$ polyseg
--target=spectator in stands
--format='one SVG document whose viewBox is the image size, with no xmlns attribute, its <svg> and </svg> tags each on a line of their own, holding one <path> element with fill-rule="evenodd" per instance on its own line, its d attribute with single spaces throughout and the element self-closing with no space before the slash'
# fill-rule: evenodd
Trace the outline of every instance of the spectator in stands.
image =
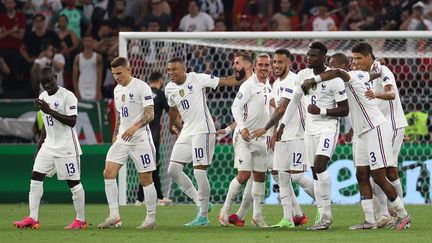
<svg viewBox="0 0 432 243">
<path fill-rule="evenodd" d="M 83 14 L 87 20 L 91 20 L 95 7 L 92 0 L 82 0 L 82 10 Z"/>
<path fill-rule="evenodd" d="M 227 29 L 225 24 L 224 19 L 217 19 L 215 22 L 215 29 L 214 27 L 213 31 L 226 31 Z"/>
<path fill-rule="evenodd" d="M 281 0 L 280 5 L 280 10 L 272 16 L 272 20 L 275 21 L 276 25 L 276 31 L 289 31 L 293 30 L 296 31 L 300 30 L 300 26 L 301 22 L 299 17 L 294 10 L 295 9 L 291 9 L 291 0 Z"/>
<path fill-rule="evenodd" d="M 61 1 L 62 0 L 41 0 L 37 1 L 29 1 L 27 2 L 32 2 L 35 6 L 36 14 L 41 14 L 45 16 L 45 26 L 46 28 L 51 30 L 53 29 L 52 22 L 52 18 L 54 18 L 63 7 Z"/>
<path fill-rule="evenodd" d="M 124 0 L 115 0 L 115 5 L 113 10 L 111 14 L 111 18 L 110 18 L 112 22 L 115 26 L 119 26 L 121 22 L 126 21 L 132 21 L 134 24 L 135 27 L 135 21 L 131 15 L 130 17 L 126 11 L 127 2 Z"/>
<path fill-rule="evenodd" d="M 328 11 L 328 6 L 325 4 L 321 4 L 318 9 L 318 15 L 313 18 L 312 23 L 312 30 L 315 31 L 334 31 L 338 29 L 336 25 L 336 23 L 332 16 L 331 17 Z"/>
<path fill-rule="evenodd" d="M 164 31 L 164 32 L 173 30 L 172 29 L 171 24 L 171 16 L 167 14 L 162 11 L 162 0 L 150 0 L 151 4 L 151 11 L 147 13 L 147 14 L 144 18 L 141 24 L 141 30 L 145 31 L 148 29 L 150 20 L 155 20 L 159 23 L 160 31 Z"/>
<path fill-rule="evenodd" d="M 2 88 L 3 80 L 5 79 L 9 76 L 10 72 L 10 69 L 5 61 L 1 56 L 0 59 L 0 98 L 2 97 L 3 91 L 3 86 Z"/>
<path fill-rule="evenodd" d="M 64 15 L 68 17 L 68 25 L 67 27 L 76 34 L 79 39 L 80 37 L 86 33 L 90 33 L 90 28 L 89 23 L 90 23 L 83 13 L 83 12 L 76 8 L 74 0 L 65 0 L 66 6 L 66 7 L 61 10 L 55 18 L 53 18 L 53 23 L 57 22 L 59 16 L 60 16 Z M 84 29 L 80 29 L 83 25 Z"/>
<path fill-rule="evenodd" d="M 404 21 L 403 22 L 400 27 L 400 30 L 432 30 L 432 21 L 429 20 L 425 18 L 424 13 L 424 9 L 425 5 L 422 1 L 418 1 L 417 3 L 412 6 L 412 14 Z"/>
<path fill-rule="evenodd" d="M 90 35 L 86 35 L 82 40 L 84 50 L 75 57 L 73 68 L 73 77 L 72 79 L 75 95 L 79 100 L 84 100 L 91 101 L 98 100 L 102 99 L 102 75 L 103 67 L 102 56 L 93 50 L 94 42 L 94 38 Z"/>
<path fill-rule="evenodd" d="M 224 19 L 225 15 L 224 14 L 224 6 L 222 0 L 202 0 L 201 3 L 201 12 L 203 12 L 209 14 L 213 19 L 214 20 L 220 19 Z"/>
<path fill-rule="evenodd" d="M 25 23 L 25 32 L 31 32 L 33 27 L 33 20 L 34 16 L 36 13 L 36 5 L 32 2 L 34 1 L 26 1 L 24 4 L 23 8 L 22 6 L 22 12 L 24 15 L 26 20 Z"/>
<path fill-rule="evenodd" d="M 250 31 L 250 26 L 249 22 L 248 17 L 247 15 L 242 15 L 240 18 L 240 19 L 236 28 L 237 31 Z"/>
<path fill-rule="evenodd" d="M 426 112 L 421 111 L 421 104 L 415 101 L 415 105 L 409 104 L 412 111 L 406 114 L 405 117 L 409 125 L 405 129 L 405 134 L 408 138 L 408 141 L 415 142 L 427 142 L 431 141 L 432 135 L 432 127 L 430 118 Z"/>
<path fill-rule="evenodd" d="M 198 31 L 212 31 L 214 28 L 214 22 L 211 16 L 206 13 L 200 12 L 200 4 L 199 0 L 189 0 L 188 5 L 188 10 L 189 14 L 188 14 L 182 18 L 180 22 L 179 29 L 181 31 L 193 32 Z"/>
<path fill-rule="evenodd" d="M 127 0 L 127 4 L 125 6 L 125 11 L 128 17 L 129 16 L 135 20 L 134 25 L 135 26 L 139 26 L 139 25 L 142 21 L 144 17 L 148 12 L 149 10 L 148 11 L 149 0 Z"/>
</svg>

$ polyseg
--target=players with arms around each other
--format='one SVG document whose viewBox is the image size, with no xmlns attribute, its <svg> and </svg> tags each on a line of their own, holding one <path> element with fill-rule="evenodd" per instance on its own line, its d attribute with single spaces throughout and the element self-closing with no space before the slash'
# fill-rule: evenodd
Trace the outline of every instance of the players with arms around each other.
<svg viewBox="0 0 432 243">
<path fill-rule="evenodd" d="M 46 176 L 53 176 L 56 172 L 58 180 L 66 180 L 67 183 L 72 193 L 73 204 L 77 214 L 76 218 L 70 225 L 65 227 L 65 229 L 82 229 L 87 227 L 84 214 L 85 198 L 85 193 L 82 185 L 80 182 L 80 156 L 82 153 L 74 126 L 77 120 L 77 99 L 73 93 L 64 88 L 57 85 L 55 71 L 50 67 L 43 67 L 39 73 L 39 80 L 44 90 L 34 102 L 34 105 L 42 111 L 44 126 L 41 133 L 31 179 L 29 197 L 29 203 L 30 215 L 22 220 L 12 223 L 19 228 L 24 228 L 28 227 L 35 228 L 39 228 L 38 214 L 40 202 L 43 192 L 43 181 Z"/>
<path fill-rule="evenodd" d="M 207 105 L 206 88 L 215 88 L 219 86 L 232 86 L 242 84 L 233 76 L 221 78 L 210 75 L 192 72 L 186 73 L 185 64 L 181 58 L 176 57 L 168 61 L 167 67 L 167 71 L 170 81 L 165 88 L 165 94 L 170 107 L 169 114 L 169 127 L 171 133 L 179 135 L 173 148 L 168 169 L 168 174 L 184 193 L 195 202 L 199 211 L 195 219 L 184 225 L 188 227 L 201 226 L 205 226 L 209 224 L 208 217 L 208 213 L 211 209 L 213 204 L 209 203 L 210 193 L 210 187 L 207 175 L 207 168 L 211 165 L 215 144 L 215 126 L 211 115 Z M 193 173 L 198 185 L 198 192 L 190 179 L 183 171 L 184 165 L 192 161 L 194 170 Z M 183 120 L 183 124 L 181 124 L 179 117 Z"/>
<path fill-rule="evenodd" d="M 403 192 L 400 180 L 398 174 L 398 157 L 403 141 L 405 128 L 408 124 L 405 117 L 395 79 L 393 74 L 388 67 L 382 66 L 381 76 L 377 79 L 373 80 L 372 88 L 368 90 L 366 96 L 370 99 L 375 99 L 381 111 L 390 123 L 390 130 L 391 138 L 387 142 L 391 142 L 392 148 L 393 158 L 386 170 L 386 176 L 396 189 L 399 198 L 403 201 Z M 373 49 L 368 43 L 360 43 L 352 48 L 353 58 L 353 64 L 361 70 L 366 71 L 370 71 L 374 60 Z M 379 213 L 380 215 L 377 222 L 378 227 L 384 227 L 391 223 L 391 218 L 388 211 L 386 193 L 383 192 L 380 187 L 375 185 L 373 188 L 379 203 Z"/>
<path fill-rule="evenodd" d="M 298 203 L 291 184 L 291 179 L 303 187 L 310 196 L 314 199 L 313 184 L 312 180 L 306 177 L 303 173 L 306 169 L 304 146 L 305 108 L 305 102 L 301 101 L 293 115 L 295 118 L 291 119 L 290 123 L 285 126 L 285 130 L 280 141 L 276 142 L 274 150 L 274 160 L 273 169 L 278 171 L 281 203 L 283 208 L 284 216 L 280 222 L 272 227 L 286 227 L 290 228 L 307 223 L 307 218 Z M 273 62 L 273 71 L 277 78 L 273 84 L 273 96 L 278 106 L 267 123 L 264 128 L 260 128 L 252 133 L 253 137 L 260 137 L 277 124 L 284 114 L 293 92 L 297 79 L 297 75 L 289 70 L 291 64 L 290 59 L 290 52 L 286 49 L 279 49 L 275 51 Z"/>
<path fill-rule="evenodd" d="M 110 148 L 107 154 L 104 172 L 105 191 L 110 212 L 108 217 L 103 222 L 98 225 L 99 228 L 115 228 L 120 227 L 122 223 L 119 212 L 118 193 L 118 187 L 116 181 L 116 177 L 120 169 L 127 161 L 129 157 L 133 160 L 144 192 L 147 212 L 146 219 L 136 229 L 152 229 L 156 228 L 156 222 L 155 220 L 157 196 L 152 177 L 152 172 L 156 170 L 155 151 L 149 124 L 154 118 L 154 106 L 151 89 L 145 81 L 132 77 L 128 60 L 123 57 L 115 57 L 111 63 L 111 70 L 114 77 L 118 84 L 114 90 L 114 95 L 116 111 L 116 117 L 115 128 L 112 139 L 113 143 Z"/>
<path fill-rule="evenodd" d="M 339 117 L 347 116 L 349 111 L 347 97 L 344 84 L 340 78 L 336 78 L 321 83 L 318 88 L 312 90 L 305 96 L 306 100 L 309 104 L 307 108 L 305 130 L 305 144 L 306 160 L 310 165 L 314 179 L 314 191 L 315 199 L 317 203 L 318 211 L 314 226 L 307 228 L 311 230 L 322 230 L 329 229 L 332 223 L 331 202 L 331 179 L 327 170 L 327 166 L 336 146 L 339 132 Z M 303 95 L 301 87 L 305 79 L 311 78 L 324 72 L 330 69 L 324 65 L 327 51 L 326 46 L 320 42 L 312 42 L 309 46 L 307 53 L 307 68 L 302 70 L 298 74 L 297 83 L 278 130 L 275 135 L 278 141 L 280 140 L 285 128 L 285 124 L 289 124 L 290 120 L 298 105 Z"/>
</svg>

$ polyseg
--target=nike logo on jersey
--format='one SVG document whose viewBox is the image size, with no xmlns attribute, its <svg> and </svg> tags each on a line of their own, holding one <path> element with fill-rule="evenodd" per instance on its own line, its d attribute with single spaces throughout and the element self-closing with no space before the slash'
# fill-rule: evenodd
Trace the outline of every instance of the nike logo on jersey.
<svg viewBox="0 0 432 243">
<path fill-rule="evenodd" d="M 321 87 L 323 91 L 326 87 L 326 84 L 325 86 L 323 82 L 321 85 Z"/>
</svg>

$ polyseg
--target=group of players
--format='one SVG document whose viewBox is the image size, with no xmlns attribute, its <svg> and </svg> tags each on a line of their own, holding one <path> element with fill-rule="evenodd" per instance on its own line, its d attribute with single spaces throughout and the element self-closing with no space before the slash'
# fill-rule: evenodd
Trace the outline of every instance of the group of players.
<svg viewBox="0 0 432 243">
<path fill-rule="evenodd" d="M 248 54 L 239 53 L 233 63 L 234 76 L 221 78 L 192 72 L 187 73 L 182 58 L 174 58 L 168 61 L 167 71 L 170 81 L 164 89 L 169 106 L 169 122 L 170 132 L 178 136 L 172 151 L 167 174 L 197 206 L 197 214 L 194 220 L 184 225 L 188 227 L 205 226 L 209 224 L 208 213 L 214 207 L 209 201 L 211 191 L 206 169 L 211 165 L 217 136 L 222 138 L 234 130 L 233 141 L 237 176 L 231 181 L 225 202 L 218 216 L 219 222 L 224 226 L 231 224 L 244 226 L 245 215 L 252 202 L 253 206 L 252 224 L 258 227 L 268 227 L 262 216 L 265 191 L 265 173 L 270 168 L 273 176 L 279 185 L 283 216 L 282 220 L 272 227 L 293 227 L 306 224 L 308 220 L 298 203 L 290 181 L 298 183 L 315 201 L 318 209 L 315 224 L 307 229 L 316 230 L 329 229 L 332 223 L 331 202 L 331 179 L 326 169 L 337 142 L 340 118 L 349 115 L 353 127 L 346 139 L 353 141 L 354 159 L 357 169 L 357 178 L 360 186 L 361 204 L 365 214 L 365 221 L 349 229 L 372 229 L 389 226 L 400 230 L 410 226 L 411 216 L 406 212 L 402 200 L 402 190 L 397 173 L 397 158 L 402 142 L 406 124 L 394 77 L 388 68 L 375 63 L 371 46 L 362 42 L 352 49 L 353 55 L 352 71 L 348 71 L 349 61 L 341 52 L 330 57 L 330 68 L 325 65 L 327 49 L 321 42 L 312 42 L 307 52 L 307 67 L 296 74 L 290 71 L 290 52 L 285 49 L 277 49 L 272 57 L 267 54 L 259 54 L 254 61 Z M 116 177 L 121 167 L 131 158 L 135 164 L 144 193 L 147 212 L 145 220 L 136 228 L 141 229 L 156 229 L 156 193 L 151 174 L 156 168 L 156 153 L 148 123 L 154 118 L 152 91 L 145 82 L 132 76 L 127 58 L 117 57 L 111 63 L 112 73 L 118 84 L 114 90 L 116 119 L 112 145 L 107 154 L 104 172 L 105 190 L 110 214 L 98 228 L 115 228 L 121 226 Z M 39 72 L 39 80 L 45 90 L 33 104 L 43 112 L 44 124 L 31 178 L 29 198 L 30 216 L 12 223 L 19 228 L 39 228 L 38 212 L 43 190 L 43 178 L 57 173 L 58 180 L 66 180 L 70 188 L 77 217 L 66 229 L 81 229 L 87 227 L 84 212 L 85 197 L 83 187 L 80 182 L 80 158 L 81 152 L 74 127 L 77 117 L 77 99 L 72 93 L 57 85 L 54 71 L 48 66 Z M 225 129 L 217 131 L 207 105 L 206 89 L 221 86 L 233 86 L 241 84 L 232 106 L 232 111 L 235 122 Z M 241 204 L 237 213 L 230 214 L 231 205 L 246 183 Z M 191 180 L 183 171 L 184 166 L 191 161 L 193 166 L 193 173 L 199 188 L 195 188 Z M 272 71 L 277 78 L 273 85 L 269 85 L 269 76 Z M 303 175 L 307 168 L 312 168 L 313 179 Z M 377 199 L 379 214 L 375 215 L 373 199 Z"/>
</svg>

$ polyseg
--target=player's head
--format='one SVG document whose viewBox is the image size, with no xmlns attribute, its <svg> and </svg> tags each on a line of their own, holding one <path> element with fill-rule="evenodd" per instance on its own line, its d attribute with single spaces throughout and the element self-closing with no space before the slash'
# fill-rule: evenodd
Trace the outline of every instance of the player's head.
<svg viewBox="0 0 432 243">
<path fill-rule="evenodd" d="M 39 71 L 39 75 L 38 77 L 39 81 L 43 88 L 43 89 L 47 91 L 48 95 L 52 95 L 56 93 L 58 89 L 57 81 L 57 77 L 53 68 L 49 66 L 45 66 Z"/>
<path fill-rule="evenodd" d="M 282 48 L 276 50 L 273 59 L 273 71 L 276 77 L 285 77 L 289 70 L 291 64 L 290 57 L 291 55 L 288 49 Z"/>
<path fill-rule="evenodd" d="M 168 62 L 167 69 L 167 73 L 170 80 L 175 83 L 179 85 L 183 83 L 185 80 L 186 79 L 185 66 L 182 58 L 178 57 L 177 57 L 170 59 Z"/>
<path fill-rule="evenodd" d="M 352 48 L 353 61 L 353 65 L 357 67 L 359 70 L 368 71 L 369 71 L 371 66 L 373 63 L 374 59 L 373 50 L 370 44 L 363 42 L 356 45 Z"/>
<path fill-rule="evenodd" d="M 132 77 L 131 78 L 130 66 L 128 61 L 127 58 L 123 57 L 115 57 L 110 64 L 112 73 L 114 78 L 117 82 L 119 84 L 123 86 L 126 86 L 130 81 Z"/>
<path fill-rule="evenodd" d="M 249 55 L 245 53 L 238 53 L 235 58 L 233 64 L 233 69 L 236 80 L 238 81 L 243 79 L 247 73 L 251 74 L 252 71 L 253 61 L 250 55 Z"/>
<path fill-rule="evenodd" d="M 337 53 L 333 55 L 330 58 L 329 62 L 329 66 L 332 68 L 338 68 L 346 70 L 348 70 L 349 65 L 349 61 L 347 56 L 342 53 Z"/>
<path fill-rule="evenodd" d="M 307 52 L 307 67 L 312 69 L 317 68 L 324 66 L 326 56 L 327 52 L 327 47 L 322 43 L 316 41 L 309 44 L 309 48 Z"/>
<path fill-rule="evenodd" d="M 267 79 L 270 73 L 271 69 L 271 58 L 269 54 L 265 53 L 261 53 L 256 57 L 255 61 L 254 70 L 255 68 L 255 73 L 257 76 L 259 80 Z"/>
<path fill-rule="evenodd" d="M 163 86 L 164 85 L 164 81 L 163 76 L 160 72 L 154 72 L 150 74 L 149 81 L 150 86 L 151 86 L 155 84 L 158 86 L 159 86 L 159 88 Z"/>
</svg>

